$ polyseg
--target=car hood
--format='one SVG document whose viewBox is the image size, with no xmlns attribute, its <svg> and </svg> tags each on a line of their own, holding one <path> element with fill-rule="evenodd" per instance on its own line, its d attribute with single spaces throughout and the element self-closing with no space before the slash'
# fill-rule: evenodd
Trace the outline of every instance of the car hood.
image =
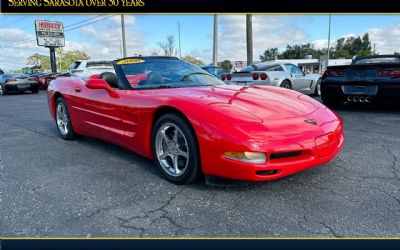
<svg viewBox="0 0 400 250">
<path fill-rule="evenodd" d="M 212 86 L 192 88 L 188 91 L 183 93 L 178 94 L 207 105 L 211 110 L 226 116 L 237 117 L 244 121 L 248 121 L 253 122 L 257 121 L 261 122 L 271 120 L 278 120 L 299 117 L 305 117 L 315 111 L 320 107 L 306 96 L 301 98 L 302 94 L 297 92 L 276 87 L 258 86 L 251 86 L 247 87 L 228 85 L 221 85 L 217 86 Z"/>
</svg>

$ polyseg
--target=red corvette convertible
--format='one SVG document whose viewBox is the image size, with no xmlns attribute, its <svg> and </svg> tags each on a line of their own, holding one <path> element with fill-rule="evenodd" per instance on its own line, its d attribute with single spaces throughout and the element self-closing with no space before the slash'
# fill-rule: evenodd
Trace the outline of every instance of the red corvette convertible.
<svg viewBox="0 0 400 250">
<path fill-rule="evenodd" d="M 187 184 L 193 182 L 200 174 L 237 180 L 258 181 L 274 180 L 328 162 L 341 150 L 344 140 L 342 123 L 339 117 L 319 102 L 296 91 L 266 86 L 254 86 L 248 87 L 227 85 L 215 77 L 197 67 L 173 57 L 133 57 L 114 61 L 115 73 L 107 72 L 93 76 L 86 80 L 74 78 L 60 78 L 52 81 L 48 89 L 48 102 L 51 114 L 54 118 L 61 137 L 66 140 L 73 139 L 79 134 L 98 138 L 126 148 L 148 158 L 155 160 L 156 164 L 167 179 L 175 184 Z"/>
</svg>

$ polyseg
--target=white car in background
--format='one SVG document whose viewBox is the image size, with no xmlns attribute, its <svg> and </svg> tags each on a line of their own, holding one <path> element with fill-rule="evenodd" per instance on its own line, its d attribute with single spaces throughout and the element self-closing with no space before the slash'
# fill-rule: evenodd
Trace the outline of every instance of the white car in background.
<svg viewBox="0 0 400 250">
<path fill-rule="evenodd" d="M 222 80 L 229 84 L 248 86 L 253 85 L 267 85 L 281 87 L 291 89 L 310 95 L 316 95 L 320 96 L 320 86 L 321 76 L 318 74 L 306 74 L 302 71 L 294 64 L 288 63 L 267 62 L 248 66 L 243 69 L 239 72 L 235 72 L 230 74 L 221 75 Z"/>
<path fill-rule="evenodd" d="M 100 74 L 104 72 L 110 72 L 115 73 L 114 68 L 112 64 L 113 60 L 109 59 L 90 59 L 88 60 L 78 60 L 73 63 L 70 70 L 70 75 L 73 77 L 86 78 L 92 75 L 96 74 Z"/>
</svg>

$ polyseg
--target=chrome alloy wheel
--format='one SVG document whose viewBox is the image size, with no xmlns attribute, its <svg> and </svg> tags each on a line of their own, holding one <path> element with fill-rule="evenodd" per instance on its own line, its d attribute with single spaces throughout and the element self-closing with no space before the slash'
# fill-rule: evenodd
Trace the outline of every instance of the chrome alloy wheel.
<svg viewBox="0 0 400 250">
<path fill-rule="evenodd" d="M 185 136 L 181 130 L 178 126 L 172 123 L 164 123 L 157 132 L 155 144 L 156 153 L 157 159 L 165 172 L 170 176 L 177 177 L 183 175 L 187 169 L 189 161 L 189 149 L 187 141 Z"/>
<path fill-rule="evenodd" d="M 69 130 L 68 128 L 69 120 L 67 116 L 66 109 L 63 103 L 58 103 L 56 113 L 56 118 L 57 126 L 61 134 L 65 136 L 66 135 L 68 134 Z"/>
<path fill-rule="evenodd" d="M 2 85 L 0 83 L 0 96 L 4 94 Z"/>
</svg>

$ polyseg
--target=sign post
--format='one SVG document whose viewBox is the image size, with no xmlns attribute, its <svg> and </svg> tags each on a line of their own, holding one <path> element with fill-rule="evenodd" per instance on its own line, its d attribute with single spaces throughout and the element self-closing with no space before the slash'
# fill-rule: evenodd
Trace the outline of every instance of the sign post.
<svg viewBox="0 0 400 250">
<path fill-rule="evenodd" d="M 37 42 L 38 46 L 43 46 L 49 48 L 50 52 L 50 60 L 52 73 L 57 73 L 57 66 L 56 61 L 55 48 L 60 47 L 65 47 L 65 41 L 63 24 L 61 22 L 51 21 L 36 20 L 35 23 L 36 34 Z"/>
</svg>

